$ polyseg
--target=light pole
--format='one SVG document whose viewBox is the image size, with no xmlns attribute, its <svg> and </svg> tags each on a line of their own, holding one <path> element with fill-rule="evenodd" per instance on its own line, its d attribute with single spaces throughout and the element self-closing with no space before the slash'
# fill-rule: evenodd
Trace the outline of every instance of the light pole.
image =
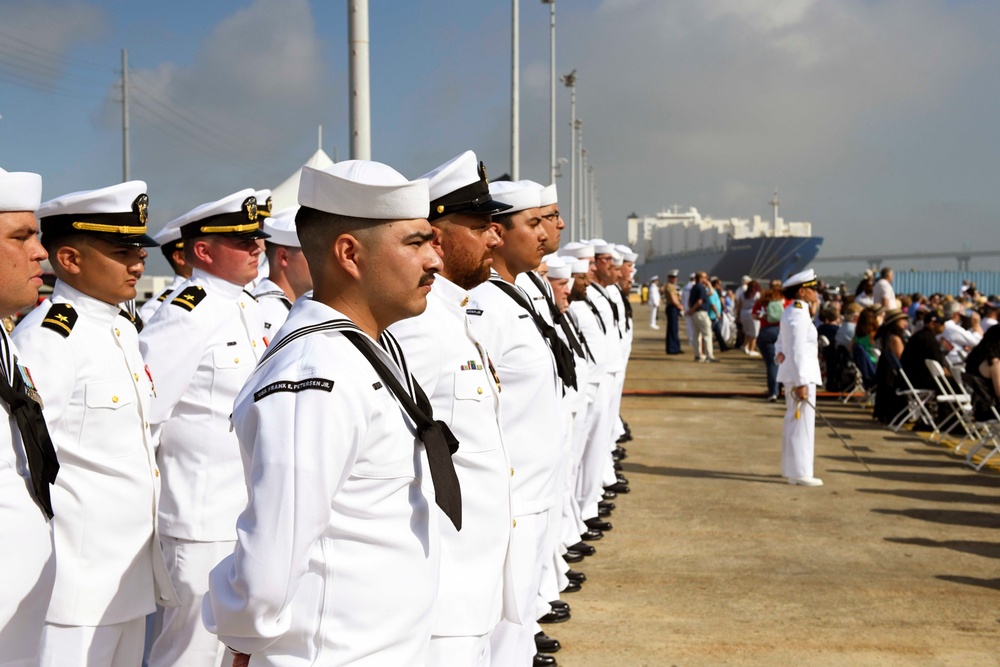
<svg viewBox="0 0 1000 667">
<path fill-rule="evenodd" d="M 511 115 L 511 176 L 513 181 L 519 181 L 519 58 L 519 0 L 512 0 L 512 92 Z"/>
<path fill-rule="evenodd" d="M 586 235 L 586 239 L 594 239 L 587 209 L 587 194 L 588 183 L 587 160 L 587 151 L 582 145 L 582 122 L 580 122 L 580 136 L 577 141 L 580 146 L 580 186 L 579 190 L 580 200 L 580 216 L 581 236 Z"/>
<path fill-rule="evenodd" d="M 350 159 L 371 160 L 370 105 L 368 0 L 348 0 L 349 24 L 349 47 L 350 65 L 349 76 L 350 98 Z"/>
<path fill-rule="evenodd" d="M 556 29 L 555 0 L 541 0 L 542 4 L 548 4 L 550 8 L 550 166 L 551 171 L 550 182 L 555 183 L 558 173 L 558 166 L 556 152 L 556 51 L 555 43 Z"/>
<path fill-rule="evenodd" d="M 577 234 L 577 223 L 575 207 L 576 193 L 575 189 L 576 183 L 576 119 L 575 115 L 576 107 L 575 91 L 576 81 L 576 69 L 560 78 L 566 87 L 570 88 L 571 100 L 571 122 L 570 120 L 571 134 L 570 171 L 570 210 L 569 214 L 570 222 L 570 240 L 576 240 L 579 238 Z"/>
</svg>

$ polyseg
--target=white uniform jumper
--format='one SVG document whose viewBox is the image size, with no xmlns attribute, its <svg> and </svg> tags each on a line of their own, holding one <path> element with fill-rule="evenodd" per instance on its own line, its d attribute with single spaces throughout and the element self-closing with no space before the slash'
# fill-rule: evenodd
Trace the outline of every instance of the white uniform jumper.
<svg viewBox="0 0 1000 667">
<path fill-rule="evenodd" d="M 254 298 L 258 301 L 262 315 L 264 335 L 268 340 L 273 339 L 287 318 L 293 302 L 286 295 L 282 289 L 268 278 L 263 278 L 251 292 Z"/>
<path fill-rule="evenodd" d="M 47 614 L 42 653 L 42 665 L 133 665 L 141 660 L 145 616 L 161 605 L 175 604 L 175 597 L 161 552 L 156 513 L 160 482 L 148 421 L 153 384 L 140 355 L 136 329 L 116 305 L 103 303 L 57 280 L 52 298 L 27 316 L 13 334 L 20 348 L 32 362 L 32 375 L 41 389 L 46 422 L 62 466 L 51 494 L 55 513 L 53 524 L 56 561 L 55 585 Z"/>
<path fill-rule="evenodd" d="M 512 527 L 511 478 L 515 473 L 508 458 L 501 429 L 500 407 L 502 387 L 497 382 L 488 353 L 472 330 L 466 311 L 469 293 L 438 274 L 427 300 L 427 308 L 422 315 L 395 323 L 389 329 L 405 353 L 409 369 L 432 403 L 435 418 L 445 422 L 459 441 L 459 448 L 452 458 L 462 489 L 463 529 L 458 532 L 447 518 L 438 516 L 441 529 L 441 574 L 432 630 L 430 665 L 489 665 L 489 638 L 502 616 L 511 622 L 519 623 L 509 553 Z"/>
<path fill-rule="evenodd" d="M 45 514 L 35 501 L 30 473 L 19 427 L 6 402 L 0 400 L 8 420 L 7 428 L 0 428 L 0 544 L 5 545 L 0 551 L 0 632 L 0 665 L 7 667 L 25 667 L 38 665 L 41 636 L 55 578 L 55 561 L 52 548 L 52 532 Z M 15 373 L 21 373 L 19 367 L 31 370 L 31 361 L 22 357 L 0 325 L 0 372 L 5 374 L 9 383 L 13 384 Z"/>
<path fill-rule="evenodd" d="M 258 304 L 239 286 L 197 269 L 166 305 L 159 309 L 140 335 L 140 346 L 157 385 L 149 420 L 159 441 L 157 455 L 164 486 L 159 508 L 160 527 L 171 575 L 181 607 L 164 611 L 162 631 L 151 649 L 150 667 L 192 666 L 219 667 L 225 648 L 203 627 L 200 617 L 201 598 L 208 588 L 208 572 L 223 558 L 232 553 L 237 517 L 246 504 L 247 494 L 238 442 L 229 422 L 234 400 L 265 350 Z"/>
<path fill-rule="evenodd" d="M 815 431 L 815 412 L 816 386 L 822 382 L 821 371 L 818 358 L 818 334 L 811 317 L 808 302 L 796 299 L 785 310 L 782 316 L 776 350 L 784 355 L 784 361 L 779 365 L 777 379 L 786 386 L 786 412 L 784 420 L 782 439 L 782 476 L 790 478 L 813 478 Z M 791 388 L 804 385 L 808 387 L 808 400 L 800 402 Z"/>
<path fill-rule="evenodd" d="M 433 606 L 438 585 L 439 525 L 425 451 L 410 420 L 367 359 L 337 330 L 327 329 L 299 337 L 292 333 L 333 319 L 354 327 L 344 315 L 321 303 L 303 297 L 293 306 L 282 338 L 290 338 L 260 365 L 236 400 L 233 419 L 243 457 L 250 500 L 239 518 L 237 549 L 213 570 L 203 608 L 204 624 L 232 649 L 251 654 L 254 667 L 425 665 L 434 617 Z M 405 388 L 409 385 L 398 361 L 368 337 L 364 338 Z"/>
</svg>

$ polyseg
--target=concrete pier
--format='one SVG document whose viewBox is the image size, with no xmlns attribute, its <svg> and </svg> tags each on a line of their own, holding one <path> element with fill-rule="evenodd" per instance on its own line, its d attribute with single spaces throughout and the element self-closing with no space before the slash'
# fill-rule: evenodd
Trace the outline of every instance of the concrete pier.
<svg viewBox="0 0 1000 667">
<path fill-rule="evenodd" d="M 723 353 L 719 364 L 695 364 L 685 342 L 685 355 L 664 355 L 664 330 L 649 330 L 647 309 L 635 304 L 636 339 L 622 409 L 634 436 L 623 465 L 633 491 L 616 499 L 612 531 L 594 545 L 599 553 L 574 566 L 589 576 L 581 592 L 563 595 L 572 608 L 572 621 L 543 628 L 564 645 L 555 656 L 563 666 L 651 666 L 790 665 L 843 666 L 1000 665 L 1000 475 L 988 468 L 977 474 L 947 447 L 905 430 L 896 435 L 873 421 L 865 408 L 823 400 L 818 406 L 872 469 L 869 473 L 817 418 L 816 473 L 826 484 L 820 488 L 791 487 L 780 476 L 781 424 L 785 405 L 764 402 L 764 363 L 737 350 Z"/>
</svg>

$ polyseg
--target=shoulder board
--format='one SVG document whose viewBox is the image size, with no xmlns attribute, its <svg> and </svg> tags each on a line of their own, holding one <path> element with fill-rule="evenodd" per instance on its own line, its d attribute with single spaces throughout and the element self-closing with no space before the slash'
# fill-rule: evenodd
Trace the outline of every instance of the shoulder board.
<svg viewBox="0 0 1000 667">
<path fill-rule="evenodd" d="M 45 317 L 41 322 L 41 326 L 55 331 L 65 338 L 69 336 L 78 318 L 78 314 L 70 303 L 56 303 L 50 307 Z"/>
<path fill-rule="evenodd" d="M 143 328 L 144 324 L 141 318 L 137 314 L 134 316 L 124 309 L 121 309 L 119 313 L 120 316 L 127 320 L 136 328 L 137 332 L 141 332 Z"/>
<path fill-rule="evenodd" d="M 157 301 L 162 302 L 166 300 L 173 292 L 173 289 L 166 289 L 157 299 Z"/>
<path fill-rule="evenodd" d="M 803 309 L 803 306 L 801 302 L 799 301 L 795 301 L 793 305 L 794 305 L 795 308 L 799 309 Z"/>
<path fill-rule="evenodd" d="M 178 306 L 190 311 L 194 309 L 205 297 L 206 293 L 203 287 L 199 286 L 190 286 L 178 294 L 170 303 L 173 305 Z"/>
<path fill-rule="evenodd" d="M 244 288 L 243 293 L 250 297 L 252 300 L 257 301 L 257 298 L 251 293 L 245 289 Z"/>
</svg>

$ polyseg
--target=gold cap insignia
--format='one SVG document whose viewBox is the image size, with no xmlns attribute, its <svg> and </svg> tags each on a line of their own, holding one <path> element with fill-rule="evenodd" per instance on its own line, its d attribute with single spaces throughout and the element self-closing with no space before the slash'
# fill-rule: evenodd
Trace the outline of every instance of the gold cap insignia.
<svg viewBox="0 0 1000 667">
<path fill-rule="evenodd" d="M 138 215 L 140 223 L 144 225 L 147 223 L 148 217 L 148 195 L 144 193 L 138 196 L 133 203 L 132 208 L 134 213 Z"/>
<path fill-rule="evenodd" d="M 484 162 L 480 160 L 479 169 L 479 174 L 482 180 L 488 185 L 489 181 L 487 175 Z"/>
<path fill-rule="evenodd" d="M 249 220 L 256 221 L 258 216 L 257 202 L 255 197 L 251 196 L 244 201 L 242 206 L 247 215 Z"/>
</svg>

